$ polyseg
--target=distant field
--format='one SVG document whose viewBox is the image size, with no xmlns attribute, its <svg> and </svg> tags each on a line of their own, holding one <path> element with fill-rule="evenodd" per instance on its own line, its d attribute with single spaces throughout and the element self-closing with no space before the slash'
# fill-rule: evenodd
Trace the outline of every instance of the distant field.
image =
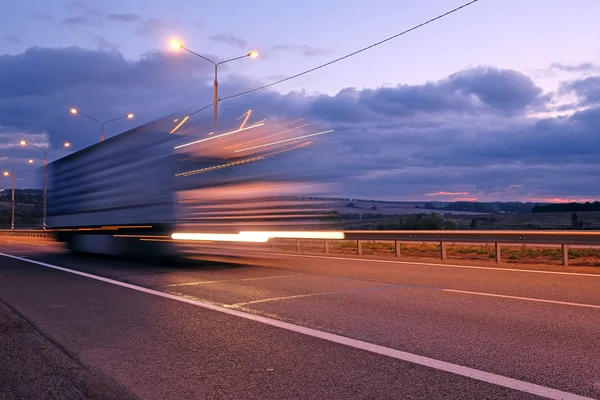
<svg viewBox="0 0 600 400">
<path fill-rule="evenodd" d="M 571 213 L 565 212 L 563 213 L 546 213 L 524 214 L 490 214 L 470 216 L 452 214 L 452 215 L 443 214 L 444 218 L 457 223 L 460 229 L 470 229 L 470 225 L 473 218 L 477 219 L 477 229 L 484 230 L 500 230 L 504 229 L 509 230 L 525 230 L 529 229 L 536 230 L 572 230 Z M 584 222 L 583 229 L 600 230 L 600 212 L 593 211 L 591 212 L 578 212 L 579 219 Z"/>
<path fill-rule="evenodd" d="M 415 208 L 418 206 L 423 207 L 426 202 L 390 202 L 368 201 L 357 201 L 353 202 L 345 201 L 334 201 L 331 206 L 333 211 L 337 211 L 341 214 L 349 214 L 360 213 L 358 214 L 374 213 L 388 215 L 413 214 L 416 213 L 428 214 L 434 212 L 442 213 L 445 211 L 430 209 Z M 468 215 L 478 215 L 479 213 L 455 211 L 452 213 Z M 348 203 L 352 203 L 355 207 L 347 207 Z"/>
</svg>

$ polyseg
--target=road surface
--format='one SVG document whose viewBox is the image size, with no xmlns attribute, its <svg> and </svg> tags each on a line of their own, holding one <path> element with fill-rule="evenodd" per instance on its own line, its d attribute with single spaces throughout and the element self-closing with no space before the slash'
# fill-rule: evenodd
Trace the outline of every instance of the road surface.
<svg viewBox="0 0 600 400">
<path fill-rule="evenodd" d="M 259 259 L 237 259 L 236 264 L 209 261 L 175 262 L 156 264 L 72 255 L 46 239 L 6 237 L 0 239 L 0 398 L 29 398 L 258 399 L 439 399 L 600 398 L 600 269 L 577 268 L 400 262 L 334 257 L 284 255 Z"/>
</svg>

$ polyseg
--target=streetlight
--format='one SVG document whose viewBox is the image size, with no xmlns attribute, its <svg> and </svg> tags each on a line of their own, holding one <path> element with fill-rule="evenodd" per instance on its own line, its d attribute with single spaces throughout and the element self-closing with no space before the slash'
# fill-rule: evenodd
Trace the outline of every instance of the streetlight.
<svg viewBox="0 0 600 400">
<path fill-rule="evenodd" d="M 21 140 L 20 143 L 23 146 L 28 146 L 36 148 L 44 152 L 44 181 L 43 204 L 43 230 L 46 230 L 47 204 L 47 152 L 51 150 L 55 149 L 62 146 L 56 146 L 52 148 L 45 149 L 41 147 L 31 144 L 24 140 Z M 72 145 L 68 142 L 65 142 L 62 147 L 68 148 Z"/>
<path fill-rule="evenodd" d="M 7 165 L 9 165 L 12 169 L 12 213 L 11 226 L 11 230 L 15 230 L 15 168 L 18 166 L 25 164 L 26 163 L 14 164 L 10 164 L 3 161 L 1 162 Z M 5 171 L 2 175 L 6 177 L 11 176 L 11 172 Z M 34 160 L 30 159 L 27 163 L 32 165 L 33 161 Z"/>
<path fill-rule="evenodd" d="M 92 120 L 101 124 L 101 131 L 100 142 L 104 141 L 104 125 L 108 123 L 127 118 L 131 120 L 134 116 L 134 114 L 130 113 L 120 117 L 105 121 L 101 121 L 93 117 L 82 112 L 76 108 L 71 108 L 70 111 L 73 114 L 79 114 L 84 116 Z"/>
<path fill-rule="evenodd" d="M 214 127 L 217 128 L 218 124 L 218 103 L 219 99 L 218 94 L 218 67 L 223 64 L 233 61 L 248 57 L 257 58 L 259 53 L 256 51 L 251 51 L 245 55 L 233 58 L 218 62 L 214 62 L 214 61 L 191 50 L 183 46 L 179 41 L 174 40 L 170 42 L 171 47 L 176 50 L 178 49 L 182 49 L 188 52 L 209 62 L 214 65 L 214 91 L 213 95 L 214 111 Z"/>
</svg>

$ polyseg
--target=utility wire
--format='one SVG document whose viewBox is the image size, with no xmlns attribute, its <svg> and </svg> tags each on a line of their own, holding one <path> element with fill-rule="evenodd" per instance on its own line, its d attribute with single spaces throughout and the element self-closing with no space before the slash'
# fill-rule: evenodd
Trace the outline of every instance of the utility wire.
<svg viewBox="0 0 600 400">
<path fill-rule="evenodd" d="M 459 11 L 479 1 L 480 0 L 473 0 L 453 9 L 428 20 L 387 38 L 363 48 L 333 60 L 310 69 L 271 83 L 232 95 L 218 99 L 219 103 L 221 101 L 227 100 L 265 89 L 301 76 L 320 69 L 338 62 L 363 52 L 411 32 L 434 22 Z M 209 107 L 212 103 L 194 112 L 193 115 Z"/>
<path fill-rule="evenodd" d="M 222 101 L 237 97 L 257 91 L 273 86 L 306 74 L 317 70 L 338 62 L 370 49 L 420 28 L 445 17 L 475 3 L 480 0 L 473 0 L 445 13 L 438 16 L 406 30 L 390 37 L 368 46 L 353 52 L 331 61 L 308 70 L 274 82 L 249 90 L 218 99 Z"/>
</svg>

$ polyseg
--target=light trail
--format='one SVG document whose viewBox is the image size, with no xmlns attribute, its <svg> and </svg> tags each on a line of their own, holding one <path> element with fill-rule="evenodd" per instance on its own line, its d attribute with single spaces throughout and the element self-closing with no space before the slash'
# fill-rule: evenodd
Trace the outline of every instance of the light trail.
<svg viewBox="0 0 600 400">
<path fill-rule="evenodd" d="M 169 134 L 173 134 L 174 133 L 189 119 L 189 116 L 187 116 L 182 119 L 182 120 L 174 129 L 169 132 Z M 174 122 L 177 121 L 176 119 Z"/>
<path fill-rule="evenodd" d="M 264 159 L 264 156 L 259 156 L 257 157 L 251 158 L 229 163 L 200 169 L 181 173 L 174 175 L 177 177 L 184 176 L 188 176 L 203 173 L 234 166 L 245 164 L 247 163 Z"/>
<path fill-rule="evenodd" d="M 240 127 L 240 129 L 244 128 L 248 120 L 252 113 L 252 110 L 248 110 L 246 113 L 239 118 L 238 117 L 238 121 L 239 119 L 245 116 L 245 118 L 242 123 Z"/>
<path fill-rule="evenodd" d="M 309 126 L 309 124 L 304 124 L 299 126 L 282 131 L 278 132 L 274 134 L 259 138 L 244 142 L 241 142 L 237 144 L 230 146 L 224 148 L 228 149 L 245 145 L 252 143 L 272 137 L 290 132 L 304 127 Z"/>
<path fill-rule="evenodd" d="M 181 145 L 175 147 L 174 149 L 178 149 L 196 144 L 207 141 L 215 139 L 234 134 L 239 132 L 244 131 L 258 127 L 262 126 L 266 123 L 262 122 L 261 122 L 260 123 L 247 127 L 239 129 L 218 135 L 207 138 L 201 139 L 196 141 Z"/>
<path fill-rule="evenodd" d="M 241 234 L 243 233 L 233 234 L 202 233 L 173 233 L 170 237 L 174 240 L 197 241 L 214 241 L 237 242 L 248 242 L 263 243 L 268 241 L 268 236 L 258 233 L 255 234 L 251 233 Z"/>
<path fill-rule="evenodd" d="M 344 232 L 318 231 L 271 231 L 267 232 L 257 231 L 243 231 L 239 234 L 259 235 L 261 234 L 269 237 L 269 239 L 280 238 L 287 238 L 310 239 L 345 239 Z"/>
<path fill-rule="evenodd" d="M 255 146 L 243 149 L 237 150 L 234 152 L 241 152 L 255 149 L 274 145 L 299 140 L 305 138 L 321 135 L 333 132 L 333 130 L 328 130 L 326 131 L 320 132 L 289 139 L 282 140 L 270 143 Z"/>
</svg>

